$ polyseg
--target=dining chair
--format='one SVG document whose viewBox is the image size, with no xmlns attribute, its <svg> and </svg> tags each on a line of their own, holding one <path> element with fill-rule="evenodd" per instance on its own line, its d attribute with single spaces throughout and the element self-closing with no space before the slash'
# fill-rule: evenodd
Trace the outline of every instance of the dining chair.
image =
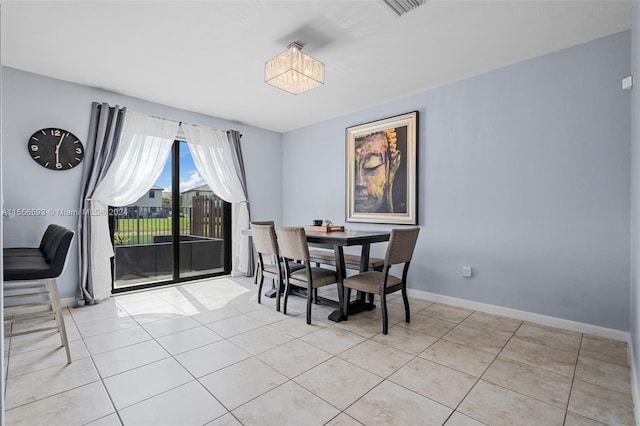
<svg viewBox="0 0 640 426">
<path fill-rule="evenodd" d="M 284 264 L 286 273 L 285 275 L 284 306 L 283 311 L 286 316 L 288 297 L 291 291 L 291 285 L 305 289 L 307 293 L 306 314 L 306 320 L 307 324 L 311 324 L 311 308 L 314 291 L 321 287 L 337 283 L 338 277 L 336 271 L 318 267 L 312 267 L 310 262 L 309 251 L 304 228 L 300 227 L 286 227 L 284 228 L 276 228 L 276 233 L 281 257 L 288 262 Z M 299 261 L 304 268 L 295 271 L 290 268 L 290 261 Z M 280 296 L 280 292 L 278 292 L 278 299 Z"/>
<path fill-rule="evenodd" d="M 253 221 L 249 223 L 251 226 L 256 225 L 268 225 L 275 226 L 275 222 L 273 221 Z M 261 271 L 260 263 L 259 260 L 256 264 L 256 269 L 254 275 L 254 284 L 257 284 Z"/>
<path fill-rule="evenodd" d="M 350 296 L 350 290 L 354 289 L 366 293 L 379 295 L 381 307 L 383 327 L 383 334 L 388 334 L 388 320 L 386 295 L 401 290 L 405 309 L 405 322 L 410 323 L 410 311 L 406 288 L 407 275 L 419 232 L 419 227 L 403 229 L 392 229 L 384 260 L 382 271 L 368 271 L 343 279 L 344 288 L 343 313 L 348 319 L 348 307 Z M 404 264 L 401 278 L 390 274 L 391 267 L 398 264 Z"/>
<path fill-rule="evenodd" d="M 273 222 L 265 223 L 251 222 L 251 233 L 258 258 L 258 271 L 255 275 L 260 275 L 258 294 L 258 303 L 261 303 L 262 289 L 265 277 L 271 278 L 278 293 L 281 289 L 281 285 L 285 272 L 279 253 L 279 249 L 274 227 Z M 305 267 L 298 263 L 292 263 L 288 268 L 293 271 L 302 269 Z M 277 295 L 276 311 L 280 311 L 279 295 Z"/>
</svg>

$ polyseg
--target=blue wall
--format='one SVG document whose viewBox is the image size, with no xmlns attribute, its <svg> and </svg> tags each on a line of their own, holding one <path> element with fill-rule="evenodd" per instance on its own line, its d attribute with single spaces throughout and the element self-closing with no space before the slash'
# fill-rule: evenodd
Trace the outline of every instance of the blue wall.
<svg viewBox="0 0 640 426">
<path fill-rule="evenodd" d="M 283 222 L 290 225 L 308 223 L 315 218 L 330 218 L 336 225 L 345 223 L 345 128 L 414 110 L 419 110 L 419 223 L 422 229 L 410 274 L 410 288 L 621 330 L 629 330 L 630 230 L 630 123 L 629 92 L 620 90 L 621 79 L 629 74 L 630 32 L 625 32 L 504 68 L 492 72 L 285 134 L 283 140 Z M 476 273 L 472 279 L 462 278 L 462 265 L 471 265 Z M 390 225 L 348 224 L 354 228 L 386 228 Z M 380 256 L 384 247 L 376 247 Z"/>
<path fill-rule="evenodd" d="M 249 196 L 252 201 L 252 217 L 256 219 L 273 218 L 279 219 L 282 214 L 282 198 L 279 190 L 282 180 L 282 155 L 281 134 L 153 103 L 142 100 L 21 71 L 13 68 L 2 67 L 2 168 L 4 187 L 5 208 L 58 209 L 74 210 L 78 208 L 82 168 L 86 162 L 71 170 L 60 172 L 51 171 L 37 165 L 30 157 L 26 148 L 28 137 L 39 128 L 58 127 L 66 129 L 86 142 L 88 132 L 90 108 L 93 101 L 125 106 L 135 111 L 175 120 L 222 129 L 237 129 L 243 134 L 242 145 L 247 175 Z M 77 230 L 77 217 L 48 215 L 37 217 L 16 217 L 3 222 L 4 246 L 37 246 L 48 223 L 57 223 Z M 58 281 L 62 298 L 75 297 L 78 280 L 78 257 L 72 255 L 63 276 Z M 78 250 L 75 239 L 72 254 Z"/>
</svg>

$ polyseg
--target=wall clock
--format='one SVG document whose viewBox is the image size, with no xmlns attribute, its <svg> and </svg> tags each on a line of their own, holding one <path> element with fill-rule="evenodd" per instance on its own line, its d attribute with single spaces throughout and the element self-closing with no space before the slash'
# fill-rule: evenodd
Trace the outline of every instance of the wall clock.
<svg viewBox="0 0 640 426">
<path fill-rule="evenodd" d="M 29 138 L 27 146 L 28 151 L 35 162 L 48 169 L 55 170 L 68 170 L 80 164 L 84 156 L 84 147 L 77 137 L 71 133 L 65 130 L 57 128 L 46 128 L 37 131 Z"/>
</svg>

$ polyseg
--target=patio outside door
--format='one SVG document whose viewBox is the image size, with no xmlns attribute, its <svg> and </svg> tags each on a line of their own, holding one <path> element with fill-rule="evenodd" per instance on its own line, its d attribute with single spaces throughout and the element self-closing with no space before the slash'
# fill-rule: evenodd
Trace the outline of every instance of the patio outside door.
<svg viewBox="0 0 640 426">
<path fill-rule="evenodd" d="M 230 270 L 231 238 L 231 205 L 217 197 L 206 184 L 195 167 L 186 142 L 174 141 L 173 149 L 162 174 L 145 195 L 132 205 L 112 209 L 114 214 L 110 219 L 114 249 L 113 274 L 114 278 L 113 291 L 117 292 L 173 283 L 200 278 L 228 274 Z"/>
</svg>

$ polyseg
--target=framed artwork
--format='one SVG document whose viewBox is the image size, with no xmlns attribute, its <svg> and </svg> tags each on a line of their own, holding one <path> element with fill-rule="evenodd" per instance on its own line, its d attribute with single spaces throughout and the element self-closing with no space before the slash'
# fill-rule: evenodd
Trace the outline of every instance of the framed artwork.
<svg viewBox="0 0 640 426">
<path fill-rule="evenodd" d="M 346 221 L 351 222 L 362 222 L 417 225 L 417 127 L 418 111 L 346 128 Z"/>
</svg>

